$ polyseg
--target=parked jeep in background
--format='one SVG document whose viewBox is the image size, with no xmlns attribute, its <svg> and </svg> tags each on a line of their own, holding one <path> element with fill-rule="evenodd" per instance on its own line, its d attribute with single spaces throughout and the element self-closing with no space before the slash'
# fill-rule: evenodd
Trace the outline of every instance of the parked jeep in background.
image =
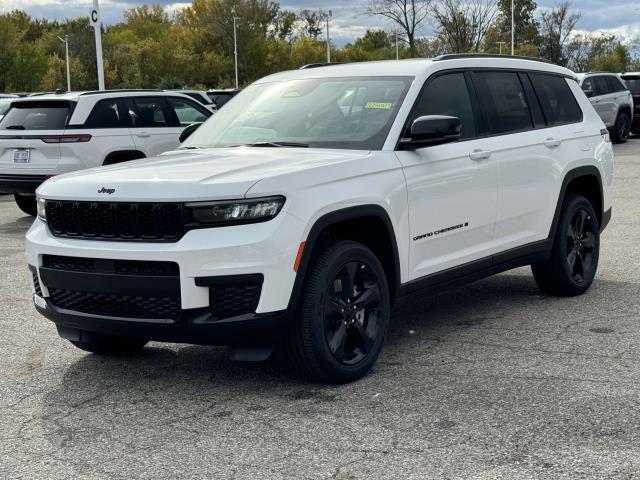
<svg viewBox="0 0 640 480">
<path fill-rule="evenodd" d="M 629 138 L 634 107 L 632 95 L 617 74 L 610 73 L 590 72 L 577 75 L 581 87 L 610 132 L 612 143 L 625 143 Z"/>
<path fill-rule="evenodd" d="M 623 81 L 633 96 L 634 107 L 633 116 L 631 127 L 631 131 L 636 134 L 640 134 L 640 72 L 630 72 L 620 75 Z"/>
<path fill-rule="evenodd" d="M 0 122 L 0 193 L 13 193 L 19 209 L 30 215 L 36 215 L 35 189 L 49 177 L 72 171 L 127 161 L 157 155 L 178 146 L 181 132 L 190 124 L 203 122 L 213 114 L 210 110 L 195 100 L 179 92 L 139 91 L 108 91 L 74 92 L 13 99 L 10 107 Z"/>
</svg>

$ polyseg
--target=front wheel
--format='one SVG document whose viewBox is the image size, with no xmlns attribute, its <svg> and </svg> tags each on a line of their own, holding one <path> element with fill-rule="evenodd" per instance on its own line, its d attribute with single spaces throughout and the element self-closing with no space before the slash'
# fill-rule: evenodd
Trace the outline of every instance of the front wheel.
<svg viewBox="0 0 640 480">
<path fill-rule="evenodd" d="M 35 195 L 28 195 L 14 194 L 14 199 L 17 205 L 21 211 L 31 216 L 37 216 L 37 206 L 36 199 Z"/>
<path fill-rule="evenodd" d="M 613 143 L 625 143 L 629 140 L 631 122 L 629 116 L 624 112 L 620 112 L 617 117 L 613 129 L 611 137 Z"/>
<path fill-rule="evenodd" d="M 600 230 L 598 220 L 594 209 L 589 201 L 581 195 L 571 194 L 564 200 L 561 215 L 557 226 L 550 258 L 546 261 L 532 266 L 533 275 L 539 287 L 548 294 L 560 296 L 575 296 L 583 293 L 589 288 L 593 281 L 596 273 L 599 258 Z"/>
<path fill-rule="evenodd" d="M 336 241 L 324 246 L 311 263 L 305 282 L 299 315 L 291 327 L 288 349 L 290 359 L 299 372 L 309 379 L 332 383 L 342 383 L 357 380 L 366 374 L 375 362 L 382 348 L 389 324 L 390 312 L 390 298 L 385 273 L 377 257 L 364 245 L 351 241 Z"/>
</svg>

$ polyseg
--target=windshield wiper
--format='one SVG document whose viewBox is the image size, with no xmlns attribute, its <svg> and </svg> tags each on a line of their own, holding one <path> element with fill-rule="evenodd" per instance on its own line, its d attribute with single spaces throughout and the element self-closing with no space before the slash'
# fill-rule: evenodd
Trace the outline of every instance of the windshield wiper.
<svg viewBox="0 0 640 480">
<path fill-rule="evenodd" d="M 4 128 L 6 129 L 21 130 L 25 130 L 25 127 L 21 125 L 11 125 Z"/>
<path fill-rule="evenodd" d="M 308 144 L 292 142 L 268 142 L 257 142 L 243 145 L 245 146 L 258 147 L 295 147 L 308 148 L 309 146 Z"/>
</svg>

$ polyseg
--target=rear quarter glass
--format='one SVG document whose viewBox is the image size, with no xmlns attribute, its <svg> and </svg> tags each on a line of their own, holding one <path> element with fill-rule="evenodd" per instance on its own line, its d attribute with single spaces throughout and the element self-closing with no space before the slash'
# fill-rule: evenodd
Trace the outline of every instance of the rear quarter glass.
<svg viewBox="0 0 640 480">
<path fill-rule="evenodd" d="M 14 102 L 0 122 L 0 129 L 19 130 L 62 130 L 66 127 L 72 108 L 71 102 L 55 101 L 42 101 Z"/>
</svg>

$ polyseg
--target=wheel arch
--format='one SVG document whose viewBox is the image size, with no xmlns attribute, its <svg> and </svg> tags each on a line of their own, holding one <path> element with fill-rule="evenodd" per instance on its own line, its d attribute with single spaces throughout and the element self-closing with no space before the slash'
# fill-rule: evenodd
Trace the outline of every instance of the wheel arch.
<svg viewBox="0 0 640 480">
<path fill-rule="evenodd" d="M 107 154 L 102 164 L 103 166 L 116 164 L 132 160 L 140 159 L 146 157 L 145 153 L 139 150 L 117 150 Z"/>
<path fill-rule="evenodd" d="M 598 217 L 598 224 L 601 230 L 603 228 L 604 208 L 604 195 L 601 174 L 598 168 L 592 165 L 588 165 L 574 168 L 565 174 L 561 187 L 553 219 L 548 238 L 553 240 L 562 209 L 562 206 L 567 194 L 575 193 L 583 195 L 591 202 Z"/>
<path fill-rule="evenodd" d="M 315 221 L 307 236 L 295 280 L 289 307 L 299 298 L 310 263 L 318 249 L 323 243 L 331 239 L 347 239 L 359 242 L 370 248 L 380 261 L 387 277 L 390 295 L 392 302 L 401 294 L 401 278 L 399 252 L 394 227 L 388 214 L 384 208 L 378 205 L 372 204 L 344 208 L 327 213 L 323 215 Z"/>
</svg>

